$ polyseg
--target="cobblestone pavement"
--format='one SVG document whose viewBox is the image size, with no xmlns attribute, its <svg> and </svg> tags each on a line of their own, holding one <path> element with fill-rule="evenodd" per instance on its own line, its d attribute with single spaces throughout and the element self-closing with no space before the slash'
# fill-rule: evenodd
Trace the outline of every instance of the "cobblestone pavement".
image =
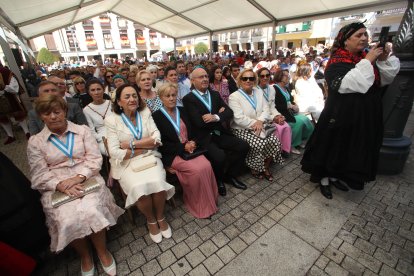
<svg viewBox="0 0 414 276">
<path fill-rule="evenodd" d="M 219 198 L 219 212 L 210 219 L 194 219 L 185 209 L 179 195 L 175 196 L 177 204 L 176 208 L 167 205 L 166 210 L 167 218 L 173 230 L 173 238 L 165 239 L 158 245 L 150 241 L 143 217 L 134 209 L 135 225 L 130 223 L 125 215 L 120 218 L 119 223 L 108 231 L 108 246 L 117 261 L 118 275 L 211 275 L 222 272 L 262 237 L 276 228 L 282 226 L 281 221 L 313 194 L 318 201 L 323 199 L 317 190 L 317 185 L 309 182 L 309 176 L 302 172 L 299 165 L 301 157 L 293 156 L 282 165 L 275 165 L 273 169 L 274 181 L 270 183 L 265 180 L 259 181 L 246 175 L 242 178 L 248 185 L 248 190 L 242 191 L 228 186 L 228 196 Z M 378 176 L 376 181 L 367 186 L 365 192 L 359 198 L 343 224 L 338 226 L 339 231 L 321 248 L 306 241 L 317 253 L 302 273 L 310 275 L 414 275 L 414 154 L 412 150 L 403 173 L 395 176 Z M 67 249 L 58 255 L 50 255 L 45 266 L 38 275 L 80 275 L 80 261 L 72 250 Z M 26 164 L 25 143 L 22 134 L 18 133 L 19 142 L 6 146 L 1 145 L 0 150 L 7 155 L 27 174 L 28 168 Z M 414 128 L 413 115 L 406 129 L 406 133 L 413 138 Z M 266 275 L 286 275 L 278 271 L 267 271 Z M 103 271 L 95 256 L 95 262 L 101 275 Z M 293 234 L 303 240 L 295 231 L 289 230 Z"/>
</svg>

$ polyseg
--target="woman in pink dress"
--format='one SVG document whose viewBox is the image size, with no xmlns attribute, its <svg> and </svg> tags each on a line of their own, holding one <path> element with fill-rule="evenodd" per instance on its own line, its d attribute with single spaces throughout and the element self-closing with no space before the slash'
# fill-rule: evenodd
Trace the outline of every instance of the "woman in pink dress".
<svg viewBox="0 0 414 276">
<path fill-rule="evenodd" d="M 192 153 L 197 151 L 197 145 L 196 141 L 192 140 L 190 125 L 186 114 L 183 108 L 176 106 L 178 88 L 176 84 L 168 83 L 162 85 L 158 91 L 160 99 L 163 103 L 163 107 L 152 114 L 155 123 L 161 134 L 161 139 L 163 144 L 159 149 L 162 154 L 162 160 L 165 167 L 176 174 L 183 188 L 183 201 L 188 211 L 196 218 L 207 218 L 217 212 L 217 204 L 218 192 L 215 177 L 210 162 L 202 155 L 189 160 L 182 159 L 187 154 Z"/>
<path fill-rule="evenodd" d="M 67 245 L 71 245 L 81 257 L 81 269 L 82 275 L 93 275 L 96 271 L 89 247 L 89 240 L 91 240 L 103 268 L 108 275 L 116 275 L 116 269 L 115 260 L 106 248 L 106 228 L 115 225 L 118 218 L 124 211 L 115 204 L 112 194 L 105 185 L 104 179 L 98 174 L 102 164 L 102 157 L 95 139 L 87 126 L 75 124 L 66 120 L 67 105 L 63 98 L 49 94 L 36 99 L 35 110 L 45 124 L 43 130 L 30 138 L 27 150 L 31 176 L 32 188 L 38 190 L 42 195 L 41 200 L 46 217 L 46 221 L 51 239 L 51 251 L 58 252 L 64 249 Z M 80 197 L 57 207 L 53 207 L 51 197 L 56 190 L 71 196 L 80 196 Z M 101 185 L 98 190 L 82 196 L 84 189 L 83 183 L 87 180 L 95 180 Z"/>
<path fill-rule="evenodd" d="M 222 69 L 216 65 L 211 68 L 209 75 L 209 77 L 210 89 L 211 89 L 218 92 L 225 103 L 228 104 L 228 100 L 230 92 L 229 93 L 229 88 L 227 79 L 223 77 Z"/>
</svg>

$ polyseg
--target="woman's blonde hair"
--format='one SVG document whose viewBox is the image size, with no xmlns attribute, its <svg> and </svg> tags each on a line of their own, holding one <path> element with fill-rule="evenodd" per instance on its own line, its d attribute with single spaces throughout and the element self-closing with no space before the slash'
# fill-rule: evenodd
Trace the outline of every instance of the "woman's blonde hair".
<svg viewBox="0 0 414 276">
<path fill-rule="evenodd" d="M 311 77 L 312 69 L 311 65 L 306 61 L 304 60 L 302 60 L 298 63 L 295 78 L 297 79 L 301 77 L 304 78 L 309 78 Z"/>
<path fill-rule="evenodd" d="M 253 74 L 255 78 L 254 85 L 255 87 L 258 83 L 258 77 L 256 73 L 254 72 L 252 68 L 247 68 L 240 72 L 236 79 L 237 85 L 239 87 L 241 87 L 241 78 L 245 73 L 249 72 L 253 73 Z"/>
<path fill-rule="evenodd" d="M 76 83 L 82 83 L 86 84 L 86 81 L 81 77 L 76 77 L 73 81 L 73 88 L 77 95 L 80 91 L 76 88 Z"/>
<path fill-rule="evenodd" d="M 173 89 L 175 89 L 178 93 L 178 85 L 174 83 L 173 83 L 168 82 L 163 84 L 159 87 L 158 92 L 159 97 L 163 97 L 165 94 L 169 92 Z"/>
<path fill-rule="evenodd" d="M 66 101 L 60 96 L 59 96 L 52 94 L 44 94 L 40 96 L 35 100 L 35 109 L 36 113 L 40 116 L 40 115 L 51 111 L 57 107 L 59 107 L 67 113 L 68 108 L 67 105 Z"/>
<path fill-rule="evenodd" d="M 147 74 L 151 76 L 150 72 L 149 72 L 145 70 L 143 70 L 139 71 L 136 75 L 135 79 L 136 81 L 136 83 L 139 87 L 139 83 L 142 77 L 142 75 Z"/>
</svg>

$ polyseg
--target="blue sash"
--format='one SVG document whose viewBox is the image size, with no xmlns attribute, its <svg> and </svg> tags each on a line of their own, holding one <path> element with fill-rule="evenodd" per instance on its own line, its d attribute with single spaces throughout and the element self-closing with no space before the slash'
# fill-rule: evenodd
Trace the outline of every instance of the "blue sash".
<svg viewBox="0 0 414 276">
<path fill-rule="evenodd" d="M 266 89 L 267 90 L 265 90 L 259 86 L 256 86 L 263 91 L 263 95 L 267 102 L 269 102 L 269 87 L 267 84 Z"/>
<path fill-rule="evenodd" d="M 69 165 L 72 166 L 75 164 L 73 160 L 74 137 L 74 133 L 69 131 L 68 132 L 66 139 L 66 143 L 64 143 L 57 138 L 56 135 L 52 134 L 49 136 L 48 141 L 49 141 L 60 151 L 66 156 L 69 158 Z"/>
<path fill-rule="evenodd" d="M 136 122 L 137 126 L 135 127 L 128 117 L 123 113 L 121 113 L 121 116 L 125 124 L 129 129 L 133 135 L 136 140 L 140 140 L 142 137 L 142 120 L 140 115 L 138 111 L 136 111 Z"/>
<path fill-rule="evenodd" d="M 160 110 L 170 122 L 173 126 L 175 130 L 177 133 L 178 137 L 180 137 L 180 112 L 178 108 L 176 106 L 176 120 L 175 122 L 165 109 L 164 107 L 161 107 Z"/>
<path fill-rule="evenodd" d="M 279 89 L 284 97 L 286 98 L 287 103 L 290 103 L 290 97 L 289 93 L 284 91 L 278 84 L 275 84 Z"/>
<path fill-rule="evenodd" d="M 253 89 L 253 92 L 252 90 L 253 99 L 249 96 L 241 89 L 237 90 L 246 98 L 253 108 L 255 111 L 257 106 L 257 101 L 256 96 Z"/>
<path fill-rule="evenodd" d="M 208 90 L 205 92 L 208 98 L 208 102 L 206 102 L 200 94 L 198 90 L 194 89 L 193 91 L 192 89 L 192 92 L 206 107 L 209 111 L 211 113 L 212 106 L 211 105 L 211 96 Z"/>
</svg>

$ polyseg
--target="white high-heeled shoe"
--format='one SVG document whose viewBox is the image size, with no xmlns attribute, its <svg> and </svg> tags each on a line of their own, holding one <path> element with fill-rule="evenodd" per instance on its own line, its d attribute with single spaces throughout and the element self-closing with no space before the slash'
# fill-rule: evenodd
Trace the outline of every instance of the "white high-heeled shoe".
<svg viewBox="0 0 414 276">
<path fill-rule="evenodd" d="M 168 228 L 165 230 L 164 231 L 160 230 L 161 233 L 164 238 L 171 238 L 172 236 L 172 232 L 171 228 L 167 222 L 167 224 Z M 159 222 L 164 221 L 165 219 L 165 217 L 160 220 L 157 221 Z"/>
<path fill-rule="evenodd" d="M 105 267 L 100 259 L 99 258 L 102 267 L 106 274 L 110 276 L 115 276 L 116 274 L 116 263 L 111 253 L 108 251 L 109 255 L 110 254 L 112 261 L 110 265 Z"/>
<path fill-rule="evenodd" d="M 163 234 L 162 236 L 162 231 L 161 231 L 157 234 L 154 235 L 150 233 L 150 232 L 149 230 L 149 235 L 152 240 L 156 243 L 160 243 L 162 240 Z M 156 222 L 151 223 L 147 221 L 147 224 L 152 225 L 154 225 L 158 223 Z"/>
<path fill-rule="evenodd" d="M 81 275 L 84 276 L 94 276 L 95 274 L 95 270 L 96 272 L 94 264 L 94 262 L 92 268 L 88 271 L 83 271 L 82 266 L 82 261 L 81 264 Z"/>
</svg>

